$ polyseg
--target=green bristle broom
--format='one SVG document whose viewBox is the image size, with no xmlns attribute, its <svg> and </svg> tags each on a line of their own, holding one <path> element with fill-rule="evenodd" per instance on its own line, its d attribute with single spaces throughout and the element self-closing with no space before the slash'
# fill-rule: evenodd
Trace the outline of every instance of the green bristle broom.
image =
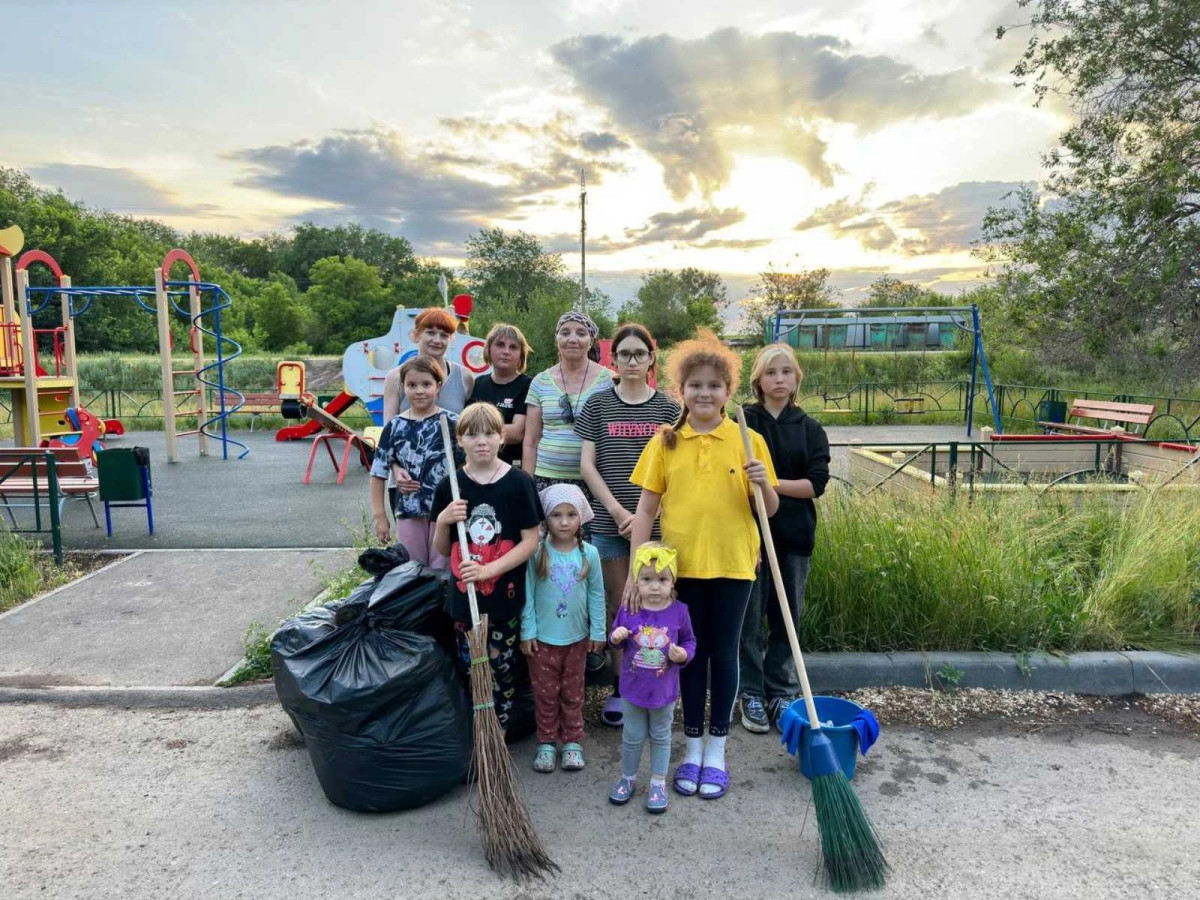
<svg viewBox="0 0 1200 900">
<path fill-rule="evenodd" d="M 812 773 L 811 782 L 824 872 L 834 892 L 846 892 L 883 887 L 888 867 L 878 836 L 843 771 L 829 737 L 823 734 L 787 599 L 787 595 L 773 544 L 765 503 L 759 485 L 753 484 L 756 510 L 761 526 L 763 542 L 783 620 L 805 700 L 810 726 L 805 735 Z M 742 408 L 737 409 L 740 430 L 747 460 L 755 459 Z"/>
</svg>

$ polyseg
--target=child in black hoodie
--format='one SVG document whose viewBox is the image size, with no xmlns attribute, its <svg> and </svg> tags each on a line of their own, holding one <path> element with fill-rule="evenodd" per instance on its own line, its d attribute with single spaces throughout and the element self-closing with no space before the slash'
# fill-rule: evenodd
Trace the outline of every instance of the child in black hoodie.
<svg viewBox="0 0 1200 900">
<path fill-rule="evenodd" d="M 797 631 L 816 530 L 815 499 L 824 493 L 829 477 L 830 450 L 824 428 L 802 411 L 796 402 L 802 374 L 792 347 L 777 343 L 763 348 L 756 356 L 750 382 L 758 401 L 745 409 L 747 425 L 765 438 L 778 476 L 779 510 L 772 519 L 771 530 Z M 739 657 L 742 724 L 749 732 L 766 733 L 799 692 L 799 684 L 772 579 L 764 563 L 760 566 L 743 623 Z M 767 634 L 764 640 L 762 617 L 767 616 Z"/>
</svg>

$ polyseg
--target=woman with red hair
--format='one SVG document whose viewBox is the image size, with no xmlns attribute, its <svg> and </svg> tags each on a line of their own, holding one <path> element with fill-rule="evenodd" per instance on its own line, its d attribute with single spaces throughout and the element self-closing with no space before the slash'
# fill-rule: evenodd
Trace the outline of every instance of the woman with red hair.
<svg viewBox="0 0 1200 900">
<path fill-rule="evenodd" d="M 411 338 L 417 346 L 417 355 L 429 357 L 441 367 L 445 377 L 438 399 L 438 405 L 449 412 L 458 413 L 464 409 L 473 389 L 473 376 L 465 367 L 447 360 L 446 355 L 450 342 L 458 327 L 457 318 L 448 310 L 440 306 L 423 310 L 415 319 Z M 408 405 L 403 398 L 398 366 L 389 372 L 385 378 L 383 396 L 384 401 L 382 421 L 385 425 Z"/>
</svg>

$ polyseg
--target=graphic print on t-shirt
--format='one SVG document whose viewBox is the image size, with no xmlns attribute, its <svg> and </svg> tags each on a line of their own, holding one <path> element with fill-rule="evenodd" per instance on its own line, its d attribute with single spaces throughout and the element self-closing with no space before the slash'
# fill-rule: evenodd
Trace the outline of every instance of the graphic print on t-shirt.
<svg viewBox="0 0 1200 900">
<path fill-rule="evenodd" d="M 514 542 L 501 536 L 502 527 L 497 517 L 496 510 L 489 504 L 483 503 L 477 505 L 471 510 L 466 523 L 470 558 L 481 565 L 485 565 L 503 556 L 515 546 Z M 456 542 L 452 545 L 451 560 L 451 570 L 458 580 L 457 585 L 460 590 L 466 592 L 466 583 L 461 580 L 461 565 L 462 561 L 460 545 Z M 498 577 L 489 580 L 475 582 L 475 589 L 480 596 L 488 596 L 493 592 Z"/>
<path fill-rule="evenodd" d="M 669 643 L 668 627 L 642 624 L 633 635 L 634 642 L 640 648 L 632 655 L 631 668 L 638 668 L 659 670 L 660 676 L 666 667 L 667 661 L 665 649 Z"/>
</svg>

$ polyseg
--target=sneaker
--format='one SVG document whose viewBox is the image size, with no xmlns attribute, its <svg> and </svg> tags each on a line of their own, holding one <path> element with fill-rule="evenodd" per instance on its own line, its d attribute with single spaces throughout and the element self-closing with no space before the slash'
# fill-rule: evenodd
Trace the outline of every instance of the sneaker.
<svg viewBox="0 0 1200 900">
<path fill-rule="evenodd" d="M 669 805 L 669 801 L 665 783 L 659 784 L 652 781 L 649 786 L 648 795 L 646 806 L 647 811 L 653 814 L 659 814 L 665 812 Z"/>
<path fill-rule="evenodd" d="M 762 698 L 754 695 L 743 694 L 740 701 L 741 709 L 741 721 L 744 728 L 751 733 L 764 734 L 770 731 L 770 723 Z"/>
<path fill-rule="evenodd" d="M 797 698 L 789 696 L 772 698 L 769 702 L 767 709 L 771 725 L 777 730 L 782 733 L 782 729 L 780 721 L 784 711 L 789 708 Z"/>
<path fill-rule="evenodd" d="M 610 803 L 617 805 L 624 805 L 630 800 L 636 789 L 634 780 L 622 776 L 610 792 L 609 799 Z"/>
</svg>

